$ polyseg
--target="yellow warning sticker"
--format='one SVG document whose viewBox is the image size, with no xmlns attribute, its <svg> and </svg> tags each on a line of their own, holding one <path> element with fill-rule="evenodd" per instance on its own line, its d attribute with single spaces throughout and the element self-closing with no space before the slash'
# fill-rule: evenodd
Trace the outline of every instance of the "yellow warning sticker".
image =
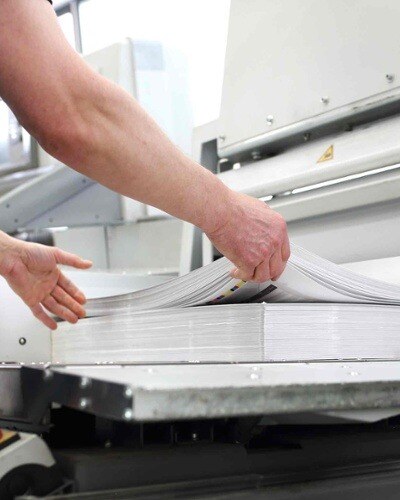
<svg viewBox="0 0 400 500">
<path fill-rule="evenodd" d="M 0 429 L 0 445 L 3 445 L 4 443 L 17 436 L 17 434 L 16 432 L 3 429 Z"/>
<path fill-rule="evenodd" d="M 331 160 L 334 158 L 334 146 L 332 145 L 327 148 L 327 149 L 317 161 L 317 163 L 319 163 Z"/>
</svg>

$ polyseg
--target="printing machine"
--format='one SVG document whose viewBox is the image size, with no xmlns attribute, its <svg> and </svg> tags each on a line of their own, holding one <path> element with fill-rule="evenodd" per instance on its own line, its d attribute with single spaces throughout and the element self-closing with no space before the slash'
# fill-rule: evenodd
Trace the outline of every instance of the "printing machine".
<svg viewBox="0 0 400 500">
<path fill-rule="evenodd" d="M 399 498 L 400 478 L 400 361 L 378 360 L 316 360 L 310 363 L 152 364 L 69 366 L 52 365 L 49 361 L 49 336 L 29 338 L 32 324 L 20 325 L 16 334 L 12 322 L 3 325 L 0 376 L 0 499 L 65 498 L 77 499 L 144 498 L 235 498 L 314 499 Z M 400 236 L 397 230 L 400 217 L 400 112 L 399 3 L 394 0 L 302 0 L 232 0 L 220 120 L 195 130 L 194 155 L 232 188 L 262 198 L 286 217 L 292 240 L 338 263 L 400 283 Z M 70 179 L 57 192 L 73 191 L 53 208 L 65 218 L 74 213 L 69 204 L 72 195 L 81 196 L 83 179 L 65 169 L 47 173 L 56 183 Z M 15 191 L 0 199 L 0 221 L 23 220 L 24 211 Z M 193 242 L 190 253 L 202 246 L 203 264 L 219 256 L 208 241 L 189 231 Z M 33 180 L 27 190 L 33 204 L 40 180 Z M 32 205 L 31 220 L 42 215 Z M 44 228 L 51 218 L 46 211 Z"/>
</svg>

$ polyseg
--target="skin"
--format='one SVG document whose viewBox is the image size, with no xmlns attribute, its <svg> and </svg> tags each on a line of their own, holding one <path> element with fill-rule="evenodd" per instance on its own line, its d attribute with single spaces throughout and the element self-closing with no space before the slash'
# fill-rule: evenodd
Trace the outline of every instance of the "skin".
<svg viewBox="0 0 400 500">
<path fill-rule="evenodd" d="M 165 135 L 152 119 L 128 93 L 92 70 L 70 46 L 62 33 L 51 5 L 44 0 L 0 0 L 0 94 L 13 111 L 22 125 L 33 135 L 47 152 L 67 165 L 119 193 L 159 208 L 202 229 L 219 251 L 231 260 L 235 267 L 231 272 L 235 278 L 262 282 L 280 277 L 291 254 L 285 222 L 281 216 L 259 200 L 232 191 L 210 172 L 183 154 Z M 53 297 L 56 286 L 57 264 L 65 263 L 75 267 L 90 266 L 74 256 L 78 260 L 63 262 L 57 249 L 48 250 L 51 254 L 46 254 L 44 268 L 31 267 L 31 260 L 18 255 L 44 252 L 44 248 L 15 242 L 17 252 L 8 239 L 1 252 L 0 261 L 7 261 L 7 253 L 11 251 L 14 259 L 20 262 L 8 275 L 3 274 L 11 286 L 36 313 L 40 304 L 53 313 L 47 297 Z M 19 273 L 20 267 L 31 276 L 31 284 L 24 284 Z M 58 293 L 60 304 L 71 312 L 76 305 L 62 300 Z M 32 282 L 39 293 L 31 294 Z M 77 301 L 76 291 L 68 295 Z M 42 279 L 51 273 L 52 280 Z M 41 313 L 40 319 L 49 325 Z"/>
</svg>

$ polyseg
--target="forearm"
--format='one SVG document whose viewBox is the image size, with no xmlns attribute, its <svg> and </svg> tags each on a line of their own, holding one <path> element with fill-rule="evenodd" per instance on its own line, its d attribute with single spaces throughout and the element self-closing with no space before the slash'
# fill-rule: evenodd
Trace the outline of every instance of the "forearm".
<svg viewBox="0 0 400 500">
<path fill-rule="evenodd" d="M 260 281 L 279 276 L 283 270 L 290 252 L 285 223 L 282 218 L 260 201 L 232 192 L 214 175 L 182 154 L 169 140 L 154 122 L 127 93 L 93 71 L 69 46 L 58 25 L 56 17 L 49 3 L 44 0 L 0 0 L 0 94 L 15 113 L 21 124 L 34 135 L 48 152 L 68 165 L 120 193 L 157 207 L 198 226 L 206 232 L 216 247 L 238 267 L 236 277 Z"/>
<path fill-rule="evenodd" d="M 97 75 L 92 75 L 92 78 L 81 79 L 75 88 L 71 99 L 75 99 L 81 103 L 78 115 L 75 119 L 77 130 L 81 132 L 75 135 L 76 144 L 68 143 L 63 146 L 47 144 L 48 151 L 68 165 L 120 193 L 140 201 L 157 207 L 179 218 L 183 219 L 211 232 L 228 207 L 231 193 L 219 179 L 210 172 L 183 154 L 167 137 L 158 126 L 131 96 L 119 87 Z M 77 105 L 71 107 L 76 110 Z"/>
<path fill-rule="evenodd" d="M 58 27 L 56 18 L 49 4 L 43 0 L 28 1 L 22 0 L 0 0 L 0 93 L 16 114 L 20 122 L 33 135 L 49 153 L 66 164 L 118 192 L 127 196 L 157 207 L 175 216 L 191 222 L 209 232 L 215 230 L 215 222 L 220 219 L 231 193 L 219 180 L 208 171 L 188 158 L 174 146 L 156 124 L 130 95 L 92 70 L 69 46 Z"/>
</svg>

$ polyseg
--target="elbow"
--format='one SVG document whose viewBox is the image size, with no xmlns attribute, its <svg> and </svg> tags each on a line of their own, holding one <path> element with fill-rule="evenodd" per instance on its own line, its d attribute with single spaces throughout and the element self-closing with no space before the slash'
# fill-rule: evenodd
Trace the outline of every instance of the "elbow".
<svg viewBox="0 0 400 500">
<path fill-rule="evenodd" d="M 33 134 L 42 148 L 53 157 L 69 166 L 75 168 L 83 164 L 88 160 L 91 147 L 90 135 L 88 129 L 89 127 L 85 126 L 84 120 L 79 116 L 54 118 L 45 123 L 41 123 L 41 125 L 34 130 Z"/>
</svg>

